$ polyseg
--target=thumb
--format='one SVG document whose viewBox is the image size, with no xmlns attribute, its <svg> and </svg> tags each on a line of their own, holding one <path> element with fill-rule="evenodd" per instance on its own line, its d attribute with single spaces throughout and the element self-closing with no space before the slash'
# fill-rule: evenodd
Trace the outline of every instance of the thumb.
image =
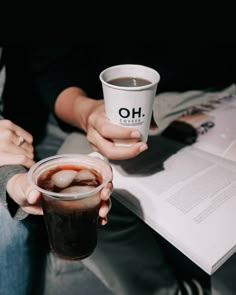
<svg viewBox="0 0 236 295">
<path fill-rule="evenodd" d="M 28 203 L 32 205 L 38 203 L 41 197 L 41 193 L 38 191 L 34 189 L 32 190 L 30 190 L 27 194 L 27 199 Z"/>
</svg>

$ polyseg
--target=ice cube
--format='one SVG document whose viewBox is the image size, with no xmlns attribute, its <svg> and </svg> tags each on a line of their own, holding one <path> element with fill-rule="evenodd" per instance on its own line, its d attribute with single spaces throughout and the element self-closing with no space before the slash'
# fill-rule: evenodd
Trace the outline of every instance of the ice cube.
<svg viewBox="0 0 236 295">
<path fill-rule="evenodd" d="M 60 188 L 65 188 L 70 185 L 75 178 L 77 173 L 77 171 L 71 170 L 63 170 L 56 173 L 52 176 L 52 180 L 55 186 L 59 187 Z"/>
<path fill-rule="evenodd" d="M 91 181 L 96 179 L 95 175 L 89 170 L 85 169 L 81 170 L 77 173 L 75 180 L 76 178 L 76 181 L 80 182 L 81 181 Z"/>
<path fill-rule="evenodd" d="M 100 192 L 96 192 L 96 193 L 84 198 L 76 200 L 72 202 L 68 201 L 63 201 L 63 205 L 68 208 L 68 207 L 74 210 L 74 209 L 79 208 L 79 210 L 86 210 L 90 208 L 93 208 L 97 206 L 101 203 Z M 59 192 L 64 194 L 69 193 L 76 193 L 74 192 L 81 193 L 86 193 L 91 191 L 96 187 L 88 186 L 73 186 L 66 188 Z"/>
<path fill-rule="evenodd" d="M 86 193 L 91 191 L 95 188 L 92 186 L 73 186 L 66 188 L 60 191 L 60 193 Z"/>
</svg>

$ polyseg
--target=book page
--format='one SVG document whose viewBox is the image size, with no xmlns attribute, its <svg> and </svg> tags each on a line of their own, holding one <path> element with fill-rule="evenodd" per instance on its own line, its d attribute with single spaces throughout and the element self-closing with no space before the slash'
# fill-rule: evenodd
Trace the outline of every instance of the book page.
<svg viewBox="0 0 236 295">
<path fill-rule="evenodd" d="M 236 95 L 227 95 L 215 98 L 210 100 L 209 102 L 193 108 L 189 109 L 187 113 L 179 118 L 177 120 L 186 122 L 195 127 L 198 133 L 197 142 L 193 145 L 198 148 L 234 161 L 236 161 L 236 130 L 235 126 L 236 118 Z"/>
<path fill-rule="evenodd" d="M 213 273 L 235 252 L 236 240 L 236 167 L 235 156 L 236 152 L 235 145 L 236 134 L 235 123 L 235 99 L 233 95 L 235 87 L 231 86 L 229 96 L 227 91 L 218 95 L 212 94 L 195 92 L 187 93 L 183 96 L 179 94 L 163 94 L 155 101 L 157 109 L 161 106 L 163 111 L 159 113 L 160 130 L 181 114 L 186 116 L 195 114 L 199 115 L 191 118 L 191 122 L 198 133 L 197 142 L 187 146 L 183 142 L 172 140 L 161 135 L 150 136 L 148 140 L 149 149 L 132 159 L 117 161 L 110 161 L 114 175 L 113 179 L 114 189 L 113 195 L 126 206 L 189 258 L 209 274 Z M 61 148 L 59 153 L 71 153 L 76 152 L 89 153 L 91 149 L 84 135 L 74 133 L 69 136 Z M 201 104 L 200 111 L 194 107 L 200 98 Z"/>
<path fill-rule="evenodd" d="M 236 217 L 234 208 L 236 208 L 236 163 L 221 158 L 199 150 L 192 146 L 185 147 L 163 138 L 157 137 L 152 139 L 151 147 L 147 152 L 143 153 L 142 158 L 138 157 L 128 161 L 120 161 L 113 163 L 114 175 L 114 184 L 116 197 L 154 229 L 210 275 L 228 258 L 233 254 L 236 243 L 236 238 L 234 233 L 236 229 Z M 164 147 L 161 154 L 159 146 Z"/>
</svg>

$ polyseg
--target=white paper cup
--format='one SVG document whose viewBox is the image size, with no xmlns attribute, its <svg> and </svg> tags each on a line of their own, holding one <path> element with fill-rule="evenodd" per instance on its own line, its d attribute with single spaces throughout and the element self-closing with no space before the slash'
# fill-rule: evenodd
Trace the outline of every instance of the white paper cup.
<svg viewBox="0 0 236 295">
<path fill-rule="evenodd" d="M 160 78 L 160 76 L 158 72 L 152 68 L 136 64 L 122 64 L 120 65 L 112 66 L 102 71 L 99 76 L 102 85 L 105 107 L 106 114 L 109 120 L 113 123 L 121 126 L 135 128 L 141 133 L 141 141 L 147 142 L 153 108 L 153 104 L 156 91 Z M 123 78 L 130 78 L 134 83 L 132 86 L 111 84 L 111 80 L 116 79 L 121 79 Z M 117 141 L 116 145 L 130 145 L 132 141 Z M 139 79 L 148 81 L 149 83 L 145 85 L 135 85 Z"/>
</svg>

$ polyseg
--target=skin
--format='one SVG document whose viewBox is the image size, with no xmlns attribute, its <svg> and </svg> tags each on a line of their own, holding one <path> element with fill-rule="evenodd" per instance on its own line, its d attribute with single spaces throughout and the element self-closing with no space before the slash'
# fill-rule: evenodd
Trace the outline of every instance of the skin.
<svg viewBox="0 0 236 295">
<path fill-rule="evenodd" d="M 111 160 L 129 159 L 135 157 L 148 148 L 147 144 L 140 141 L 140 133 L 136 129 L 118 126 L 110 123 L 105 114 L 104 100 L 95 100 L 88 97 L 82 89 L 75 87 L 69 87 L 60 93 L 55 102 L 55 112 L 57 116 L 65 122 L 71 125 L 84 130 L 87 134 L 87 138 L 91 145 L 94 151 L 98 151 Z M 129 146 L 116 146 L 113 141 L 118 139 L 127 140 L 133 139 L 134 143 Z"/>
<path fill-rule="evenodd" d="M 34 158 L 33 137 L 25 130 L 19 126 L 8 120 L 0 120 L 0 166 L 4 165 L 15 164 L 23 165 L 27 168 L 29 168 L 35 163 L 33 159 Z M 29 183 L 27 177 L 27 173 L 19 173 L 10 178 L 7 184 L 7 191 L 9 196 L 26 212 L 30 214 L 39 215 L 43 214 L 41 203 L 41 193 L 33 188 Z M 113 187 L 112 180 L 101 192 L 101 197 L 102 203 L 99 211 L 100 223 L 104 226 L 107 222 L 107 215 L 111 207 L 111 202 L 110 197 Z M 24 143 L 19 146 L 19 136 L 21 136 L 25 139 Z"/>
<path fill-rule="evenodd" d="M 29 169 L 34 163 L 33 159 L 34 157 L 33 139 L 32 135 L 19 126 L 8 120 L 0 120 L 0 165 L 13 164 L 18 164 L 23 165 Z M 20 146 L 17 145 L 19 141 L 20 134 L 26 141 Z"/>
<path fill-rule="evenodd" d="M 10 197 L 26 212 L 30 214 L 39 215 L 43 215 L 43 212 L 41 204 L 41 196 L 42 196 L 40 192 L 32 188 L 28 181 L 27 177 L 27 173 L 20 173 L 22 174 L 17 174 L 12 177 L 8 182 L 7 187 L 7 191 Z M 101 206 L 99 211 L 100 223 L 101 225 L 105 225 L 107 222 L 107 214 L 109 213 L 111 206 L 111 202 L 110 198 L 109 198 L 113 188 L 112 182 L 110 182 L 103 189 L 100 196 L 102 201 Z"/>
<path fill-rule="evenodd" d="M 54 108 L 55 113 L 60 119 L 69 124 L 85 131 L 88 140 L 94 151 L 98 151 L 110 160 L 116 160 L 133 158 L 148 149 L 147 143 L 141 142 L 140 138 L 140 134 L 138 130 L 131 128 L 123 127 L 112 124 L 106 117 L 105 112 L 104 100 L 96 100 L 89 98 L 83 90 L 77 87 L 69 87 L 61 92 L 56 100 Z M 13 164 L 19 164 L 29 168 L 34 164 L 33 157 L 33 138 L 28 132 L 8 120 L 0 120 L 0 165 Z M 30 214 L 41 215 L 43 214 L 41 203 L 41 193 L 33 189 L 29 184 L 27 178 L 27 173 L 15 174 L 7 183 L 7 191 L 9 195 L 17 204 L 21 206 L 24 211 Z M 110 197 L 113 187 L 112 180 L 101 192 L 102 205 L 99 212 L 100 222 L 104 226 L 107 222 L 107 215 L 111 207 L 111 202 Z M 114 144 L 114 140 L 132 140 L 133 144 L 129 146 L 118 146 Z M 20 134 L 25 140 L 22 145 L 18 146 Z M 158 128 L 152 118 L 150 129 Z"/>
</svg>

